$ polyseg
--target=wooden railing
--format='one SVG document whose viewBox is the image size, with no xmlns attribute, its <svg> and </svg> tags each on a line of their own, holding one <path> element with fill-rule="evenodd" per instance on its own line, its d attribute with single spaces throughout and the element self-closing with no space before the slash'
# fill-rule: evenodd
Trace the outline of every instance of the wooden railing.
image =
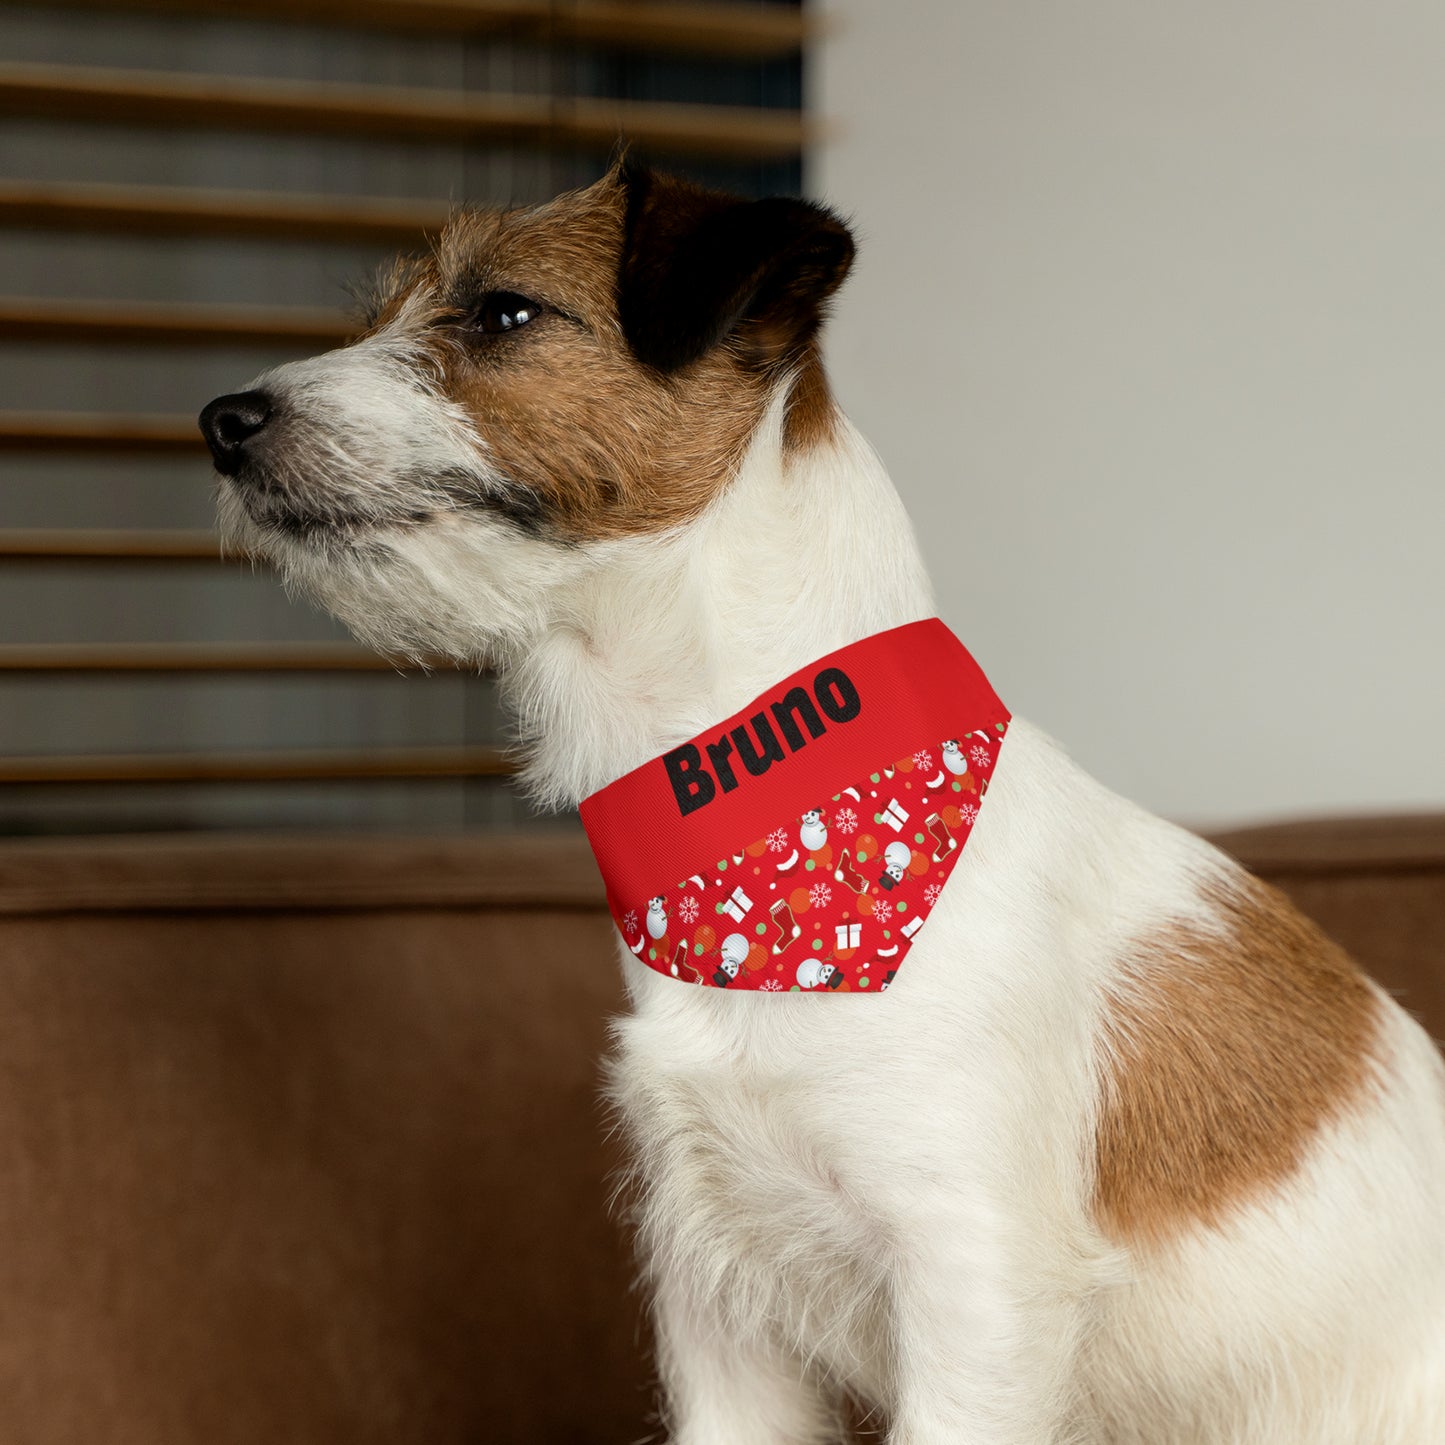
<svg viewBox="0 0 1445 1445">
<path fill-rule="evenodd" d="M 187 415 L 104 414 L 75 412 L 0 412 L 0 451 L 41 451 L 172 454 L 204 455 L 204 445 L 195 418 Z"/>
<path fill-rule="evenodd" d="M 502 749 L 487 747 L 434 747 L 367 750 L 288 750 L 233 752 L 0 756 L 0 783 L 21 784 L 316 782 L 376 779 L 456 779 L 510 776 L 516 769 Z"/>
<path fill-rule="evenodd" d="M 110 343 L 142 344 L 235 345 L 323 350 L 338 345 L 359 329 L 353 320 L 335 310 L 303 307 L 203 306 L 169 303 L 123 303 L 88 300 L 44 300 L 0 297 L 0 340 L 79 342 L 86 345 Z"/>
<path fill-rule="evenodd" d="M 391 660 L 355 645 L 318 643 L 156 643 L 105 644 L 0 644 L 0 674 L 235 673 L 343 673 L 398 672 L 415 670 L 410 664 Z"/>
<path fill-rule="evenodd" d="M 347 28 L 452 36 L 473 39 L 507 39 L 534 43 L 664 51 L 714 57 L 762 59 L 796 54 L 810 35 L 810 26 L 798 9 L 727 3 L 680 3 L 676 0 L 483 0 L 245 0 L 245 18 Z M 236 0 L 51 0 L 71 9 L 236 16 Z M 3 0 L 8 4 L 24 4 L 27 0 Z"/>
<path fill-rule="evenodd" d="M 25 63 L 0 63 L 0 115 L 173 128 L 454 143 L 566 148 L 608 153 L 624 138 L 656 152 L 732 160 L 798 156 L 811 136 L 799 113 L 706 105 L 616 101 L 582 96 L 569 97 L 480 94 L 416 87 L 359 86 L 329 82 L 238 79 L 234 77 Z"/>
<path fill-rule="evenodd" d="M 183 235 L 245 237 L 305 244 L 324 241 L 408 247 L 443 229 L 449 208 L 420 202 L 388 201 L 364 197 L 282 196 L 270 193 L 12 180 L 0 180 L 0 225 L 50 230 L 145 235 Z"/>
<path fill-rule="evenodd" d="M 0 529 L 0 562 L 128 561 L 145 563 L 189 561 L 215 563 L 223 560 L 218 537 L 211 531 L 64 528 L 60 529 Z"/>
</svg>

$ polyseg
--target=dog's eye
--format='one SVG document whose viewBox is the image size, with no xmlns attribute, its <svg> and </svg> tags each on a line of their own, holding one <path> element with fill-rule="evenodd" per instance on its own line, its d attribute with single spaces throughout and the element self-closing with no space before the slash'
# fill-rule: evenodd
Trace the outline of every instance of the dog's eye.
<svg viewBox="0 0 1445 1445">
<path fill-rule="evenodd" d="M 516 329 L 535 319 L 543 309 L 540 304 L 518 293 L 498 291 L 487 294 L 473 313 L 472 320 L 477 329 L 486 334 L 498 334 Z"/>
</svg>

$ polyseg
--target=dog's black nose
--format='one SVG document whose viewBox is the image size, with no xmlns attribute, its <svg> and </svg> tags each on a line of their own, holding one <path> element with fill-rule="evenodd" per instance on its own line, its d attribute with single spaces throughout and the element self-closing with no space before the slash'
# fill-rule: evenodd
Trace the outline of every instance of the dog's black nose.
<svg viewBox="0 0 1445 1445">
<path fill-rule="evenodd" d="M 200 414 L 198 423 L 213 457 L 216 469 L 224 475 L 235 475 L 244 463 L 246 442 L 265 427 L 272 413 L 272 398 L 262 391 L 250 391 L 222 396 L 209 403 Z"/>
</svg>

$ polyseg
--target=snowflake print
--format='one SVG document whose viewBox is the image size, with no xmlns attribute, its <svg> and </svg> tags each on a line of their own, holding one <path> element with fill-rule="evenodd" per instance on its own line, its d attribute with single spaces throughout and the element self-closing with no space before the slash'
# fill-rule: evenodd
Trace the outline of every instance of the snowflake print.
<svg viewBox="0 0 1445 1445">
<path fill-rule="evenodd" d="M 636 932 L 638 925 L 638 918 L 635 911 L 629 911 L 624 915 L 623 922 L 623 926 L 624 932 L 630 934 Z"/>
<path fill-rule="evenodd" d="M 929 908 L 935 907 L 942 890 L 940 884 L 931 884 L 925 888 L 924 893 L 925 902 Z"/>
<path fill-rule="evenodd" d="M 809 893 L 810 906 L 818 908 L 825 908 L 831 900 L 831 888 L 825 882 L 820 882 L 813 885 Z"/>
<path fill-rule="evenodd" d="M 976 821 L 978 814 L 978 809 L 976 805 L 969 803 L 965 803 L 960 806 L 959 811 L 964 823 L 970 826 Z"/>
<path fill-rule="evenodd" d="M 850 835 L 856 831 L 858 824 L 857 813 L 851 807 L 845 807 L 838 810 L 834 819 L 834 824 L 840 833 L 846 836 Z"/>
<path fill-rule="evenodd" d="M 916 768 L 926 771 L 931 771 L 934 765 L 932 753 L 924 748 L 913 755 L 913 761 Z"/>
<path fill-rule="evenodd" d="M 780 853 L 786 850 L 789 846 L 787 833 L 781 828 L 770 833 L 767 838 L 767 845 L 771 852 Z"/>
<path fill-rule="evenodd" d="M 970 756 L 974 765 L 982 769 L 988 767 L 991 760 L 989 752 L 983 745 L 977 745 L 971 751 Z"/>
<path fill-rule="evenodd" d="M 690 925 L 696 922 L 699 915 L 699 904 L 697 898 L 691 895 L 686 895 L 680 901 L 678 907 L 678 916 L 684 924 Z"/>
<path fill-rule="evenodd" d="M 779 992 L 783 991 L 781 983 L 774 979 L 767 979 L 760 985 L 761 991 L 775 992 Z"/>
</svg>

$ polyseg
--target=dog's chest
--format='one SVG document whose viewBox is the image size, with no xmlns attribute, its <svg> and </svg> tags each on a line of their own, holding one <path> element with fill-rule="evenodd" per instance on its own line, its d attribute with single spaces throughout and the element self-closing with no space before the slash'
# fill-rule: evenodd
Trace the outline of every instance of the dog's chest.
<svg viewBox="0 0 1445 1445">
<path fill-rule="evenodd" d="M 747 1312 L 754 1327 L 780 1334 L 793 1345 L 853 1380 L 877 1378 L 889 1240 L 887 1224 L 869 1204 L 868 1158 L 869 1100 L 860 1093 L 854 1072 L 826 1040 L 777 1039 L 772 1046 L 717 1054 L 645 1015 L 623 1023 L 613 1077 L 642 1175 L 641 1213 L 650 1241 L 699 1277 L 719 1280 L 732 1309 Z"/>
</svg>

